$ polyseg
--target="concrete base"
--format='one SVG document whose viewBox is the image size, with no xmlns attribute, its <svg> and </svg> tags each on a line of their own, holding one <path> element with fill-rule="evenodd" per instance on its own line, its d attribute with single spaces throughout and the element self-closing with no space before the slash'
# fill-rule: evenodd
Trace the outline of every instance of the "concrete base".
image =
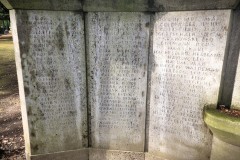
<svg viewBox="0 0 240 160">
<path fill-rule="evenodd" d="M 235 117 L 230 116 L 220 112 L 213 107 L 208 105 L 205 109 L 204 116 L 204 120 L 212 132 L 214 137 L 213 139 L 211 156 L 211 160 L 239 160 L 240 158 L 240 119 Z"/>
<path fill-rule="evenodd" d="M 127 151 L 111 150 L 95 149 L 90 149 L 89 152 L 89 160 L 144 160 L 145 158 L 144 152 L 133 152 Z"/>
<path fill-rule="evenodd" d="M 40 155 L 27 155 L 27 160 L 88 160 L 89 154 L 89 149 L 82 149 L 78 150 L 67 151 L 55 153 Z"/>
<path fill-rule="evenodd" d="M 148 153 L 145 153 L 145 160 L 168 160 L 168 159 L 161 157 L 156 156 Z"/>
<path fill-rule="evenodd" d="M 211 156 L 211 160 L 239 160 L 240 158 L 240 147 L 238 146 L 232 145 L 223 141 L 219 140 L 218 138 L 214 137 L 213 139 L 213 143 Z"/>
</svg>

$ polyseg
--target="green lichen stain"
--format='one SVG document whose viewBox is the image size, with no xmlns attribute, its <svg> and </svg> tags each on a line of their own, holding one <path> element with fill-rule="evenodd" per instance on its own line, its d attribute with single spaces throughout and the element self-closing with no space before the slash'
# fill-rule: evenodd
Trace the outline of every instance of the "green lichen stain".
<svg viewBox="0 0 240 160">
<path fill-rule="evenodd" d="M 58 46 L 59 50 L 63 50 L 65 46 L 65 44 L 63 40 L 64 35 L 63 34 L 63 26 L 62 28 L 61 24 L 57 27 L 56 31 L 57 31 L 55 35 L 57 40 L 57 42 L 56 46 Z"/>
</svg>

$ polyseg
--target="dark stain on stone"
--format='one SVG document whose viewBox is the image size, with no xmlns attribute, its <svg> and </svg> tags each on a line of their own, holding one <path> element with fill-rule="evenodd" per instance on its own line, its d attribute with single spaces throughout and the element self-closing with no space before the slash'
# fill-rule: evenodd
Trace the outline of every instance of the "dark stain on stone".
<svg viewBox="0 0 240 160">
<path fill-rule="evenodd" d="M 30 121 L 31 125 L 33 126 L 34 125 L 34 121 Z"/>
<path fill-rule="evenodd" d="M 44 117 L 44 113 L 38 108 L 38 114 L 40 117 Z"/>
<path fill-rule="evenodd" d="M 70 115 L 75 115 L 75 112 L 73 111 L 69 111 Z"/>
<path fill-rule="evenodd" d="M 64 83 L 65 85 L 66 90 L 67 89 L 71 89 L 71 84 L 69 79 L 65 79 Z"/>
<path fill-rule="evenodd" d="M 148 21 L 145 25 L 145 27 L 149 28 L 150 24 Z"/>
<path fill-rule="evenodd" d="M 42 91 L 45 95 L 47 92 L 47 91 L 45 87 L 42 87 Z"/>
<path fill-rule="evenodd" d="M 70 34 L 67 22 L 65 22 L 65 29 L 67 37 L 69 37 Z"/>
<path fill-rule="evenodd" d="M 30 91 L 28 87 L 24 87 L 25 94 L 26 98 L 30 93 Z"/>
<path fill-rule="evenodd" d="M 158 5 L 157 9 L 159 9 L 157 10 L 162 12 L 166 10 L 165 9 L 163 5 Z"/>
<path fill-rule="evenodd" d="M 148 2 L 149 10 L 153 12 L 160 11 L 165 11 L 165 7 L 161 4 L 157 4 L 155 1 L 156 0 L 148 0 Z"/>
<path fill-rule="evenodd" d="M 49 77 L 54 78 L 55 76 L 54 75 L 54 71 L 53 70 L 49 70 L 47 74 L 48 76 Z"/>
<path fill-rule="evenodd" d="M 54 2 L 51 0 L 47 2 L 49 2 L 49 8 L 54 9 L 55 9 L 54 6 Z"/>
<path fill-rule="evenodd" d="M 146 72 L 147 66 L 147 64 L 144 64 L 144 69 Z"/>
<path fill-rule="evenodd" d="M 142 112 L 141 114 L 140 112 L 138 117 L 140 118 L 142 116 Z"/>
<path fill-rule="evenodd" d="M 30 71 L 31 77 L 31 79 L 34 80 L 36 79 L 36 72 L 33 70 Z"/>
<path fill-rule="evenodd" d="M 36 144 L 35 146 L 34 144 L 32 148 L 34 151 L 38 151 L 39 149 L 38 145 Z"/>
<path fill-rule="evenodd" d="M 143 90 L 142 92 L 142 96 L 143 98 L 145 94 Z"/>
<path fill-rule="evenodd" d="M 18 17 L 17 18 L 17 22 L 18 20 L 17 26 L 18 24 L 17 28 L 21 30 L 18 31 L 19 36 L 17 37 L 19 37 L 19 41 L 23 41 L 23 39 L 25 43 L 19 43 L 20 45 L 20 53 L 22 57 L 22 53 L 26 53 L 28 56 L 29 52 L 29 48 L 31 43 L 30 42 L 30 36 L 31 38 L 30 34 L 32 29 L 32 27 L 31 23 L 28 23 L 29 19 L 28 12 L 26 11 L 17 11 L 17 13 L 16 14 L 20 16 Z M 22 61 L 22 66 L 24 66 L 24 61 Z M 21 19 L 24 19 L 24 21 L 19 20 Z M 25 27 L 22 27 L 23 26 Z"/>
<path fill-rule="evenodd" d="M 31 137 L 36 137 L 36 135 L 34 131 L 31 131 L 31 135 L 30 133 Z"/>
<path fill-rule="evenodd" d="M 39 83 L 36 83 L 36 88 L 39 92 L 40 91 L 40 87 L 41 88 Z"/>
<path fill-rule="evenodd" d="M 61 25 L 62 24 L 58 25 L 57 29 L 55 30 L 57 31 L 55 37 L 56 35 L 57 45 L 59 49 L 59 50 L 63 50 L 64 48 L 64 44 L 65 46 L 63 39 L 64 35 L 63 34 L 63 29 Z"/>
<path fill-rule="evenodd" d="M 32 115 L 32 108 L 30 106 L 27 111 L 27 115 L 29 116 Z"/>
<path fill-rule="evenodd" d="M 156 11 L 154 10 L 155 8 L 155 0 L 148 0 L 148 5 L 151 11 Z"/>
</svg>

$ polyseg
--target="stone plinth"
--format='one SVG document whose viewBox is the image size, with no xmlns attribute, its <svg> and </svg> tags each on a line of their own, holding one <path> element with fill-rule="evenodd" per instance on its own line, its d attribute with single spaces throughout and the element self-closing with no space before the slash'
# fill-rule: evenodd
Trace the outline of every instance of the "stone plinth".
<svg viewBox="0 0 240 160">
<path fill-rule="evenodd" d="M 218 138 L 214 137 L 213 140 L 213 145 L 211 153 L 211 158 L 209 159 L 214 160 L 239 160 L 240 154 L 239 149 L 240 151 L 240 147 L 238 146 L 233 145 L 220 140 Z"/>
<path fill-rule="evenodd" d="M 28 156 L 39 155 L 71 150 L 76 150 L 88 147 L 87 118 L 86 87 L 85 45 L 84 40 L 84 24 L 82 14 L 70 12 L 34 11 L 11 10 L 11 18 L 13 30 L 17 69 L 20 93 L 24 130 L 26 145 L 26 151 Z"/>
<path fill-rule="evenodd" d="M 210 106 L 206 106 L 204 114 L 204 120 L 212 132 L 213 134 L 213 142 L 211 156 L 211 160 L 223 160 L 227 159 L 232 160 L 238 160 L 240 156 L 240 119 L 235 117 L 233 117 L 224 113 L 222 113 L 214 107 L 214 108 Z"/>
<path fill-rule="evenodd" d="M 144 153 L 142 152 L 136 152 L 126 151 L 112 150 L 108 150 L 94 149 L 90 149 L 89 154 L 89 160 L 144 160 Z"/>
</svg>

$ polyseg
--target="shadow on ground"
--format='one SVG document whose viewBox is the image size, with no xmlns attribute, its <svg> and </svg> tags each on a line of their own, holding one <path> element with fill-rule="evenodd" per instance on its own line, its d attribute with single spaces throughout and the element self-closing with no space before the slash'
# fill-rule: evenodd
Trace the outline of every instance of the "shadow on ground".
<svg viewBox="0 0 240 160">
<path fill-rule="evenodd" d="M 21 114 L 20 107 L 19 97 L 18 92 L 18 88 L 16 70 L 15 64 L 13 44 L 11 35 L 2 35 L 0 38 L 0 125 L 0 160 L 21 160 L 25 159 L 24 150 L 25 150 L 24 146 L 23 131 Z"/>
</svg>

